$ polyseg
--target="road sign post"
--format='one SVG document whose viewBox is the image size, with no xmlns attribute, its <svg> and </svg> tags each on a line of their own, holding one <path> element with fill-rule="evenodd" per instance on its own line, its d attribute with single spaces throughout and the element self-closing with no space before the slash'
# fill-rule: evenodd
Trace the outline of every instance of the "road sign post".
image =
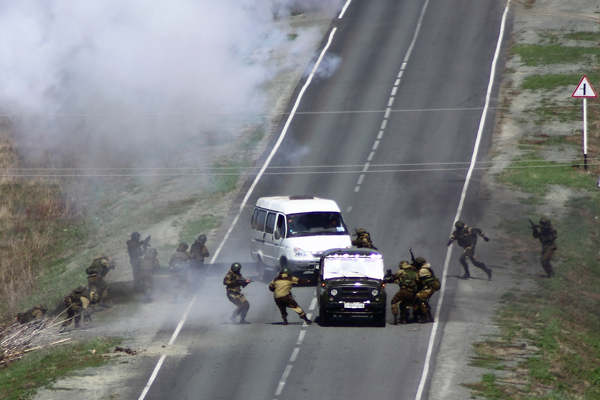
<svg viewBox="0 0 600 400">
<path fill-rule="evenodd" d="M 587 170 L 587 98 L 596 98 L 597 96 L 594 90 L 588 80 L 584 75 L 572 95 L 573 98 L 583 98 L 583 140 L 582 138 L 584 161 L 584 169 Z"/>
</svg>

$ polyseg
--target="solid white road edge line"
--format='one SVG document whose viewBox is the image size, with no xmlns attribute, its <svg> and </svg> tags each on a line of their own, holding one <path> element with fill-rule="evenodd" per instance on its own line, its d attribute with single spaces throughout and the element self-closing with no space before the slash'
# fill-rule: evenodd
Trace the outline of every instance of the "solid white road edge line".
<svg viewBox="0 0 600 400">
<path fill-rule="evenodd" d="M 508 0 L 503 14 L 497 43 L 492 63 L 489 81 L 486 96 L 485 106 L 481 118 L 469 169 L 464 184 L 456 215 L 450 233 L 451 234 L 454 228 L 454 223 L 459 219 L 465 199 L 470 180 L 476 161 L 479 149 L 482 134 L 485 123 L 494 82 L 495 74 L 505 28 L 506 19 L 510 5 L 510 0 Z M 435 319 L 430 338 L 422 375 L 421 379 L 415 400 L 421 400 L 423 393 L 429 370 L 433 348 L 438 327 L 438 321 L 442 306 L 446 280 L 443 278 L 440 293 L 440 297 L 436 308 Z M 449 264 L 449 260 L 452 252 L 452 247 L 449 247 L 447 253 L 444 265 L 443 276 L 445 278 L 447 274 Z"/>
</svg>

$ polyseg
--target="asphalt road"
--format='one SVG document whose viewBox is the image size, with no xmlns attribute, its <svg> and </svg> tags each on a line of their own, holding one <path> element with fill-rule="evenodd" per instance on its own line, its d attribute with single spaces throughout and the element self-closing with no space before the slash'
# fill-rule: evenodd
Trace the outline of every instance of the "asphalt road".
<svg viewBox="0 0 600 400">
<path fill-rule="evenodd" d="M 334 34 L 323 63 L 340 64 L 331 77 L 314 79 L 308 87 L 278 151 L 250 197 L 216 261 L 225 264 L 236 260 L 249 265 L 249 222 L 253 202 L 260 196 L 309 194 L 338 201 L 349 227 L 365 227 L 386 259 L 387 267 L 396 270 L 398 261 L 409 258 L 408 248 L 412 246 L 416 256 L 424 256 L 440 276 L 447 249 L 445 245 L 452 227 L 476 139 L 505 3 L 489 0 L 430 1 L 353 0 L 342 18 L 332 21 Z M 340 321 L 328 327 L 302 325 L 295 315 L 290 315 L 291 326 L 281 326 L 279 314 L 264 283 L 254 282 L 244 291 L 251 304 L 248 325 L 234 325 L 227 320 L 234 307 L 227 302 L 221 280 L 227 269 L 214 267 L 212 277 L 199 292 L 183 326 L 144 396 L 148 399 L 302 399 L 415 398 L 420 385 L 432 324 L 372 328 L 366 320 Z M 315 318 L 314 286 L 295 288 L 296 301 Z M 443 335 L 443 324 L 453 301 L 457 280 L 446 276 L 446 291 L 438 329 Z M 477 221 L 477 211 L 472 205 L 477 193 L 477 175 L 475 171 L 463 209 L 464 219 Z M 148 360 L 148 369 L 130 383 L 142 392 L 159 358 Z M 492 130 L 489 122 L 483 132 L 479 159 L 484 161 Z M 166 326 L 157 334 L 156 341 L 168 341 L 176 326 Z M 247 267 L 241 272 L 252 278 L 256 271 Z M 435 345 L 429 373 L 435 369 Z M 271 149 L 284 126 L 284 119 L 271 145 Z M 397 287 L 389 285 L 388 294 L 390 299 Z M 237 209 L 232 210 L 230 222 L 237 216 Z M 427 398 L 427 382 L 421 398 Z M 491 111 L 487 121 L 494 121 Z"/>
</svg>

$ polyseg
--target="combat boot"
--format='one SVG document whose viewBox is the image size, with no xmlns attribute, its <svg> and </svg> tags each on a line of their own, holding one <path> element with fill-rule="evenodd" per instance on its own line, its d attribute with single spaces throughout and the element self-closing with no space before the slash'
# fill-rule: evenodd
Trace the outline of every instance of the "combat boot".
<svg viewBox="0 0 600 400">
<path fill-rule="evenodd" d="M 283 325 L 288 325 L 287 317 L 282 317 L 283 321 Z"/>
<path fill-rule="evenodd" d="M 247 321 L 246 322 L 245 317 L 241 317 L 239 323 L 240 324 L 249 324 L 251 323 Z"/>
<path fill-rule="evenodd" d="M 307 325 L 313 324 L 312 323 L 312 321 L 310 320 L 305 316 L 302 317 L 302 318 Z"/>
<path fill-rule="evenodd" d="M 407 320 L 407 318 L 405 317 L 401 317 L 399 321 L 400 324 L 403 325 L 408 323 Z"/>
<path fill-rule="evenodd" d="M 488 269 L 483 262 L 480 262 L 478 266 L 480 268 L 485 272 L 486 272 L 487 276 L 488 276 L 488 280 L 491 280 L 492 275 L 492 271 L 489 267 Z"/>
<path fill-rule="evenodd" d="M 434 322 L 434 319 L 431 313 L 431 310 L 428 310 L 427 313 L 427 315 L 429 322 Z"/>
<path fill-rule="evenodd" d="M 237 323 L 236 315 L 235 313 L 230 317 L 230 321 L 234 322 L 232 323 Z"/>
<path fill-rule="evenodd" d="M 394 315 L 394 320 L 392 324 L 394 325 L 398 325 L 398 315 L 394 314 L 393 317 Z"/>
<path fill-rule="evenodd" d="M 470 275 L 469 270 L 467 265 L 463 265 L 464 270 L 464 274 L 458 278 L 462 279 L 469 279 L 470 277 Z"/>
</svg>

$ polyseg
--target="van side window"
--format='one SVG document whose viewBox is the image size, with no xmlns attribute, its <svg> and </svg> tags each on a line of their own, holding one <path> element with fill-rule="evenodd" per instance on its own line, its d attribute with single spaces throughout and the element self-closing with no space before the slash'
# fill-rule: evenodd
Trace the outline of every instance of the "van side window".
<svg viewBox="0 0 600 400">
<path fill-rule="evenodd" d="M 255 208 L 253 212 L 253 214 L 251 220 L 251 227 L 256 230 L 257 225 L 257 221 L 259 210 L 258 208 Z"/>
<path fill-rule="evenodd" d="M 255 230 L 263 232 L 265 223 L 266 215 L 267 214 L 265 210 L 259 210 L 257 214 Z"/>
<path fill-rule="evenodd" d="M 285 216 L 281 214 L 279 214 L 277 220 L 276 228 L 276 232 L 278 232 L 281 238 L 285 236 Z"/>
<path fill-rule="evenodd" d="M 271 234 L 275 231 L 274 230 L 276 215 L 275 213 L 268 213 L 268 215 L 266 221 L 265 232 Z"/>
</svg>

